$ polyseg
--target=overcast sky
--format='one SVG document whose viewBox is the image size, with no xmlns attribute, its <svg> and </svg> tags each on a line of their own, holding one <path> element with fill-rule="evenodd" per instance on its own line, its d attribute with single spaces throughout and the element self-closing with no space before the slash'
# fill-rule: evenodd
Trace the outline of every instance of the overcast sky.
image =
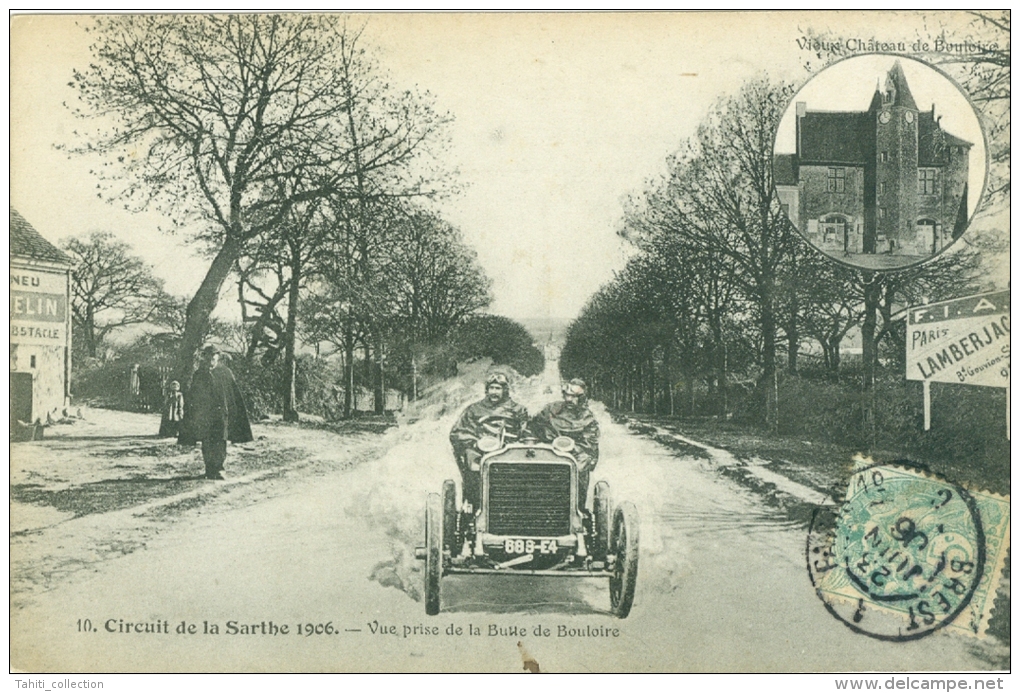
<svg viewBox="0 0 1020 693">
<path fill-rule="evenodd" d="M 624 265 L 626 250 L 617 236 L 625 198 L 665 171 L 665 158 L 690 136 L 716 99 L 762 71 L 801 85 L 809 76 L 804 62 L 814 57 L 796 44 L 807 27 L 890 41 L 911 41 L 928 30 L 916 15 L 781 14 L 763 13 L 649 14 L 517 14 L 373 15 L 363 38 L 376 48 L 395 85 L 429 90 L 439 108 L 456 116 L 447 163 L 460 170 L 464 193 L 441 204 L 443 216 L 461 228 L 495 285 L 492 311 L 514 317 L 574 317 L 590 295 Z M 73 67 L 87 66 L 89 38 L 70 16 L 17 17 L 11 26 L 11 204 L 49 240 L 106 229 L 129 241 L 177 294 L 193 294 L 208 264 L 179 238 L 161 233 L 158 215 L 128 213 L 96 199 L 96 182 L 88 172 L 98 161 L 68 157 L 53 146 L 70 142 L 76 123 L 62 103 L 75 99 L 68 85 Z"/>
</svg>

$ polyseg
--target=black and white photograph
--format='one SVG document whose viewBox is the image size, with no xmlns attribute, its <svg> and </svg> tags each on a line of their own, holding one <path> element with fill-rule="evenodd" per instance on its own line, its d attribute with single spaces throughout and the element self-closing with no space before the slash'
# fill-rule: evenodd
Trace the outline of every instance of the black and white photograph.
<svg viewBox="0 0 1020 693">
<path fill-rule="evenodd" d="M 1007 11 L 617 12 L 342 12 L 10 14 L 10 668 L 18 688 L 100 688 L 110 674 L 579 673 L 780 674 L 777 683 L 841 689 L 944 688 L 1001 689 L 1010 669 L 1010 15 Z M 232 679 L 136 678 L 206 688 Z M 722 685 L 712 677 L 677 685 Z"/>
<path fill-rule="evenodd" d="M 858 56 L 824 69 L 799 92 L 779 125 L 774 171 L 776 191 L 793 224 L 811 245 L 834 258 L 863 269 L 898 269 L 929 259 L 951 245 L 963 235 L 982 195 L 986 172 L 986 154 L 980 121 L 967 98 L 950 80 L 926 64 L 899 56 Z"/>
</svg>

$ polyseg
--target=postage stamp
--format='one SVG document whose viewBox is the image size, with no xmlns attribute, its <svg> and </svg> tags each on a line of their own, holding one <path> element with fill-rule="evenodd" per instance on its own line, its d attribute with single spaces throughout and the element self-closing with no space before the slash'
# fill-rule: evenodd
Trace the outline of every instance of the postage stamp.
<svg viewBox="0 0 1020 693">
<path fill-rule="evenodd" d="M 842 505 L 820 507 L 813 517 L 807 545 L 808 570 L 817 593 L 830 613 L 853 630 L 879 639 L 897 641 L 916 640 L 942 628 L 983 637 L 993 606 L 1009 539 L 1009 499 L 995 494 L 971 491 L 923 470 L 904 464 L 862 464 L 853 472 Z"/>
</svg>

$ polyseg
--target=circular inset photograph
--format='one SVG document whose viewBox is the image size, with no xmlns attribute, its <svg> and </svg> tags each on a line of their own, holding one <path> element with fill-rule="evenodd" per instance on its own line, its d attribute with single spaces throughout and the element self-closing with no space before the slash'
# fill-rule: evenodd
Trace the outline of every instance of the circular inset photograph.
<svg viewBox="0 0 1020 693">
<path fill-rule="evenodd" d="M 773 175 L 778 198 L 795 227 L 812 246 L 833 259 L 855 267 L 876 270 L 897 270 L 923 262 L 946 250 L 964 234 L 981 198 L 986 178 L 986 144 L 980 121 L 969 99 L 951 79 L 928 64 L 903 56 L 876 54 L 849 58 L 823 69 L 798 91 L 784 114 L 775 138 Z"/>
</svg>

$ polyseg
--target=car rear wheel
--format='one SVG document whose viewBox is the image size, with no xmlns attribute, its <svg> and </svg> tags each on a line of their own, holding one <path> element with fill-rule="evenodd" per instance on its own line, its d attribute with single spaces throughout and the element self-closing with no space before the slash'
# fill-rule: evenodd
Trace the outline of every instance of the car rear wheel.
<svg viewBox="0 0 1020 693">
<path fill-rule="evenodd" d="M 426 521 L 425 594 L 425 609 L 427 615 L 435 615 L 439 613 L 440 607 L 440 583 L 442 575 L 442 526 L 441 503 L 439 494 L 432 493 L 427 495 L 426 508 Z"/>
<path fill-rule="evenodd" d="M 457 525 L 458 515 L 456 486 L 453 480 L 448 479 L 444 481 L 442 489 L 443 546 L 444 550 L 449 550 L 452 555 L 457 555 L 460 551 L 457 534 Z"/>
<path fill-rule="evenodd" d="M 610 581 L 610 598 L 613 613 L 620 618 L 626 618 L 631 609 L 635 592 L 638 568 L 639 524 L 636 508 L 631 502 L 625 502 L 616 510 L 611 535 L 612 552 L 616 557 Z"/>
<path fill-rule="evenodd" d="M 610 544 L 611 500 L 610 485 L 605 481 L 601 481 L 596 484 L 594 491 L 594 532 L 593 553 L 595 560 L 604 561 L 609 550 Z"/>
</svg>

